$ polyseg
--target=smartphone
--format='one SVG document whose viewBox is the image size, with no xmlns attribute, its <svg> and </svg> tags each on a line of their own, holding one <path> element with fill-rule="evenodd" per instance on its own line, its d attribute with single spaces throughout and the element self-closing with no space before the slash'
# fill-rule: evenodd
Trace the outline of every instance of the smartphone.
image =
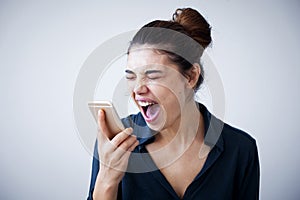
<svg viewBox="0 0 300 200">
<path fill-rule="evenodd" d="M 118 115 L 111 101 L 92 101 L 87 103 L 91 112 L 97 123 L 98 121 L 98 112 L 101 108 L 105 113 L 105 116 L 106 124 L 108 128 L 111 135 L 107 136 L 110 138 L 108 139 L 111 139 L 117 134 L 125 129 L 124 125 L 122 124 L 121 120 Z"/>
</svg>

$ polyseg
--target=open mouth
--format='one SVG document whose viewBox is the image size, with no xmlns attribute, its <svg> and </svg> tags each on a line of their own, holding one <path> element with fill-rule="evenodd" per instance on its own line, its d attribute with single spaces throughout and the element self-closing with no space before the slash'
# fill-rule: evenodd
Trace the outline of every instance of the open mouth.
<svg viewBox="0 0 300 200">
<path fill-rule="evenodd" d="M 141 110 L 145 119 L 147 122 L 151 122 L 151 121 L 155 120 L 158 115 L 160 111 L 160 106 L 157 102 L 151 101 L 137 101 L 138 104 L 141 108 Z"/>
</svg>

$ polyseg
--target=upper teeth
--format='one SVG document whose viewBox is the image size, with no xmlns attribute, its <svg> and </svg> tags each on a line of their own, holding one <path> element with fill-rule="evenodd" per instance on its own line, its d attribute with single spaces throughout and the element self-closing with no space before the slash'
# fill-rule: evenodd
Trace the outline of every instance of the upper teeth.
<svg viewBox="0 0 300 200">
<path fill-rule="evenodd" d="M 138 101 L 138 103 L 139 105 L 145 107 L 143 106 L 147 106 L 155 104 L 156 103 L 143 101 Z"/>
</svg>

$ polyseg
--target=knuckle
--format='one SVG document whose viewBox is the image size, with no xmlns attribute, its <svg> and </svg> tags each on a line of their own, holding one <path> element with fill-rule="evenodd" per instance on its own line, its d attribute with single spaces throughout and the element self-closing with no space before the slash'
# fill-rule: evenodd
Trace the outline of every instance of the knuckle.
<svg viewBox="0 0 300 200">
<path fill-rule="evenodd" d="M 118 146 L 118 145 L 121 141 L 120 137 L 116 137 L 118 136 L 120 135 L 118 135 L 112 139 L 111 142 L 114 146 Z"/>
<path fill-rule="evenodd" d="M 124 142 L 123 148 L 126 150 L 132 146 L 135 142 L 136 139 L 134 137 L 130 137 L 125 141 Z"/>
<path fill-rule="evenodd" d="M 128 136 L 123 130 L 122 132 L 121 132 L 114 137 L 112 141 L 116 144 L 119 144 L 123 142 Z"/>
<path fill-rule="evenodd" d="M 128 141 L 127 141 L 123 143 L 123 146 L 122 146 L 124 150 L 127 150 L 131 145 L 132 144 Z"/>
</svg>

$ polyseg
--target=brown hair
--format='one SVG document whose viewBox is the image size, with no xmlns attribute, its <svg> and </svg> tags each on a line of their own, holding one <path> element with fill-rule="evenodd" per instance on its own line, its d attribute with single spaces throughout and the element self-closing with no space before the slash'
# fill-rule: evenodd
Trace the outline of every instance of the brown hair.
<svg viewBox="0 0 300 200">
<path fill-rule="evenodd" d="M 199 63 L 201 70 L 201 74 L 194 89 L 197 90 L 203 81 L 203 69 L 200 63 L 200 59 L 205 49 L 211 42 L 211 27 L 202 15 L 197 11 L 191 8 L 185 8 L 181 9 L 177 9 L 173 15 L 173 19 L 169 21 L 157 20 L 151 22 L 143 26 L 135 35 L 132 40 L 128 49 L 129 54 L 133 46 L 147 44 L 153 46 L 157 52 L 166 54 L 170 60 L 178 65 L 180 70 L 183 75 L 187 76 L 187 72 L 193 65 L 193 63 Z"/>
</svg>

